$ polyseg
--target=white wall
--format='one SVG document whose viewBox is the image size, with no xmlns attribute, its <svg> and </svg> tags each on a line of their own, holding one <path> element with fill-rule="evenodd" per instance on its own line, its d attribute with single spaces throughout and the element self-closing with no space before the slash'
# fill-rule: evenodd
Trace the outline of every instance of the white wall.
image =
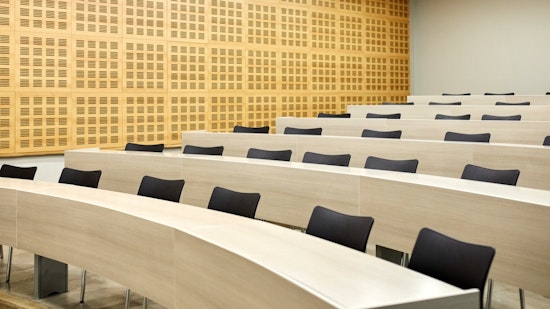
<svg viewBox="0 0 550 309">
<path fill-rule="evenodd" d="M 482 94 L 486 92 L 514 92 L 518 94 L 544 94 L 550 90 L 550 0 L 410 0 L 411 70 L 411 95 L 439 94 L 444 92 Z"/>
</svg>

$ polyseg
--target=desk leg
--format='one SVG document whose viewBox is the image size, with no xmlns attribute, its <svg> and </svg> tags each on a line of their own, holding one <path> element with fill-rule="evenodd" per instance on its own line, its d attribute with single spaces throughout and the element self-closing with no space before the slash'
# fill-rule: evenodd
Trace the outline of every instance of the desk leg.
<svg viewBox="0 0 550 309">
<path fill-rule="evenodd" d="M 54 293 L 64 293 L 68 291 L 68 265 L 64 263 L 41 256 L 35 254 L 34 265 L 34 297 L 38 299 L 46 297 Z"/>
</svg>

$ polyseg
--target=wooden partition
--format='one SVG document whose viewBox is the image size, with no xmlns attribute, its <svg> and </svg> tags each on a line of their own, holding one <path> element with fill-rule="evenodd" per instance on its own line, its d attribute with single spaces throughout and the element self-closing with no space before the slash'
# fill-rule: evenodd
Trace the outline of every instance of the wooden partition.
<svg viewBox="0 0 550 309">
<path fill-rule="evenodd" d="M 176 154 L 162 154 L 90 150 L 86 151 L 69 151 L 65 153 L 66 166 L 86 170 L 99 169 L 103 171 L 100 188 L 136 194 L 142 176 L 149 175 L 160 177 L 178 173 L 186 182 L 182 195 L 182 203 L 206 207 L 213 187 L 220 186 L 243 192 L 259 192 L 261 196 L 256 218 L 305 228 L 314 205 L 321 205 L 345 213 L 372 216 L 376 219 L 369 245 L 378 244 L 406 252 L 411 251 L 420 227 L 433 227 L 450 236 L 470 242 L 486 244 L 494 247 L 497 253 L 489 276 L 494 279 L 550 297 L 550 234 L 545 232 L 550 224 L 550 191 L 540 190 L 435 176 L 291 162 L 280 162 L 231 157 L 222 157 Z M 277 246 L 270 246 L 269 252 L 275 252 Z"/>
<path fill-rule="evenodd" d="M 529 102 L 533 105 L 550 105 L 550 97 L 543 95 L 468 95 L 464 96 L 460 95 L 456 96 L 452 95 L 409 95 L 407 98 L 407 102 L 413 102 L 417 105 L 427 105 L 431 102 L 439 102 L 444 103 L 461 101 L 463 105 L 495 105 L 496 102 L 505 102 L 512 103 Z"/>
<path fill-rule="evenodd" d="M 520 174 L 517 185 L 525 187 L 550 190 L 550 147 L 513 144 L 452 142 L 351 137 L 272 134 L 212 133 L 194 131 L 182 133 L 182 148 L 186 145 L 194 145 L 208 147 L 223 145 L 225 156 L 246 157 L 249 148 L 257 148 L 269 150 L 292 150 L 291 160 L 300 163 L 305 152 L 309 151 L 327 154 L 351 154 L 350 166 L 354 167 L 363 168 L 368 156 L 374 156 L 396 160 L 419 159 L 417 173 L 460 178 L 465 164 L 473 164 L 494 169 L 520 169 Z"/>
<path fill-rule="evenodd" d="M 360 252 L 308 235 L 272 224 L 215 211 L 135 195 L 70 185 L 1 178 L 0 193 L 7 198 L 0 203 L 2 221 L 11 225 L 0 237 L 2 243 L 69 263 L 114 280 L 168 308 L 360 308 L 465 308 L 477 308 L 479 294 L 477 290 L 463 290 Z"/>
<path fill-rule="evenodd" d="M 550 121 L 550 104 L 548 105 L 522 106 L 502 106 L 480 105 L 445 106 L 411 105 L 348 105 L 347 111 L 354 118 L 366 118 L 367 113 L 387 114 L 400 113 L 402 119 L 435 119 L 437 114 L 450 115 L 456 116 L 469 114 L 471 116 L 470 120 L 480 120 L 484 114 L 500 116 L 521 115 L 521 121 Z"/>
<path fill-rule="evenodd" d="M 439 141 L 444 140 L 445 133 L 449 131 L 472 134 L 477 133 L 491 133 L 491 142 L 500 143 L 508 143 L 534 145 L 542 145 L 544 138 L 550 134 L 550 122 L 546 121 L 483 121 L 479 120 L 461 121 L 454 121 L 406 119 L 371 119 L 356 118 L 346 119 L 312 118 L 278 117 L 277 122 L 276 132 L 282 135 L 285 127 L 310 128 L 319 127 L 323 128 L 322 135 L 347 136 L 360 137 L 363 130 L 367 129 L 383 131 L 402 130 L 401 138 L 406 139 L 434 140 Z"/>
</svg>

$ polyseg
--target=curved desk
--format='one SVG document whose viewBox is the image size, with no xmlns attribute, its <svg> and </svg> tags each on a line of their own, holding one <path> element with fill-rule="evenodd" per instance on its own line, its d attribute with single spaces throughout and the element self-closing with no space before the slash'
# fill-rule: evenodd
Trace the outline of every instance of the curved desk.
<svg viewBox="0 0 550 309">
<path fill-rule="evenodd" d="M 544 138 L 550 134 L 550 121 L 483 121 L 479 120 L 459 121 L 446 121 L 429 119 L 398 119 L 352 118 L 348 119 L 328 118 L 310 118 L 276 117 L 276 133 L 280 134 L 284 132 L 285 127 L 307 128 L 322 127 L 324 135 L 361 137 L 361 133 L 365 129 L 384 131 L 402 130 L 402 139 L 436 140 L 443 141 L 446 132 L 450 131 L 462 133 L 491 133 L 491 142 L 536 145 L 542 145 Z"/>
<path fill-rule="evenodd" d="M 258 192 L 262 194 L 255 217 L 294 226 L 305 227 L 315 206 L 320 205 L 349 214 L 373 216 L 375 221 L 368 245 L 377 244 L 405 252 L 411 252 L 420 227 L 431 227 L 451 236 L 465 241 L 493 246 L 497 251 L 490 274 L 491 278 L 550 297 L 550 191 L 540 190 L 436 176 L 300 163 L 240 158 L 176 154 L 161 154 L 100 150 L 79 150 L 65 152 L 65 166 L 84 170 L 100 169 L 104 172 L 98 187 L 135 194 L 144 175 L 171 178 L 183 178 L 186 182 L 182 195 L 182 203 L 206 207 L 214 186 L 222 186 L 239 191 Z"/>
<path fill-rule="evenodd" d="M 268 223 L 195 207 L 127 194 L 62 184 L 0 178 L 0 216 L 3 222 L 0 242 L 78 266 L 116 281 L 148 297 L 169 308 L 430 308 L 477 308 L 479 293 L 475 290 L 463 290 L 365 254 L 305 234 Z"/>
<path fill-rule="evenodd" d="M 411 95 L 407 97 L 407 102 L 413 102 L 417 105 L 427 105 L 431 102 L 454 102 L 461 101 L 463 105 L 495 105 L 496 101 L 512 103 L 524 102 L 529 101 L 533 105 L 546 105 L 550 104 L 550 97 L 543 95 L 480 95 L 454 96 L 432 95 Z"/>
<path fill-rule="evenodd" d="M 305 152 L 310 151 L 329 154 L 351 154 L 350 167 L 363 168 L 368 156 L 376 156 L 384 158 L 397 160 L 418 159 L 419 163 L 417 173 L 449 177 L 460 178 L 465 164 L 472 164 L 495 169 L 517 169 L 521 171 L 518 181 L 518 186 L 550 190 L 550 147 L 529 145 L 489 143 L 448 142 L 438 141 L 330 136 L 287 135 L 283 134 L 210 133 L 202 131 L 190 131 L 182 133 L 182 147 L 188 144 L 206 147 L 224 145 L 224 156 L 246 157 L 248 149 L 252 147 L 273 150 L 281 150 L 288 149 L 292 150 L 291 160 L 300 163 Z"/>
</svg>

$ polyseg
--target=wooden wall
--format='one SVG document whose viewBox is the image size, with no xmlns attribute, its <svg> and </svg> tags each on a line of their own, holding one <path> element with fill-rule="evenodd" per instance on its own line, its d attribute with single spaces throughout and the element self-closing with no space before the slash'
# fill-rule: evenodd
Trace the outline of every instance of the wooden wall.
<svg viewBox="0 0 550 309">
<path fill-rule="evenodd" d="M 229 131 L 237 124 L 249 126 L 274 125 L 277 116 L 315 116 L 319 111 L 336 113 L 345 112 L 347 104 L 371 104 L 383 101 L 405 101 L 409 91 L 409 9 L 407 0 L 163 0 L 0 0 L 0 156 L 18 156 L 61 152 L 67 149 L 90 147 L 123 148 L 126 142 L 180 144 L 180 132 L 187 130 Z"/>
</svg>

